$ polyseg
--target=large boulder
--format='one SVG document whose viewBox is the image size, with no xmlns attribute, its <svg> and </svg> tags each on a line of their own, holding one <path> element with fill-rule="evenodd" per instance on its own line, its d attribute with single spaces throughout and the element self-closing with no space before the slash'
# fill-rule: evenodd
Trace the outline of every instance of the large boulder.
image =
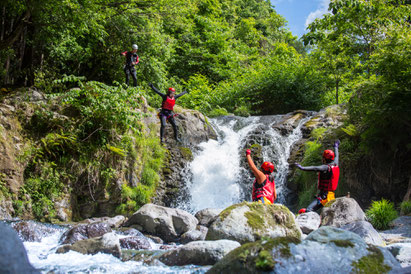
<svg viewBox="0 0 411 274">
<path fill-rule="evenodd" d="M 0 273 L 40 273 L 29 262 L 25 248 L 22 242 L 19 238 L 15 231 L 6 223 L 0 222 L 0 261 Z"/>
<path fill-rule="evenodd" d="M 369 222 L 365 221 L 357 221 L 352 223 L 341 226 L 341 229 L 347 230 L 355 233 L 365 240 L 366 243 L 381 246 L 385 246 L 385 242 L 384 241 L 380 235 Z"/>
<path fill-rule="evenodd" d="M 308 213 L 304 213 L 297 216 L 296 221 L 303 233 L 308 234 L 315 230 L 319 228 L 321 222 L 320 215 L 315 212 L 306 212 Z"/>
<path fill-rule="evenodd" d="M 192 215 L 184 210 L 164 207 L 152 204 L 146 204 L 130 217 L 124 226 L 135 226 L 139 230 L 159 237 L 168 242 L 177 241 L 182 234 L 191 230 L 195 230 L 198 223 L 198 220 Z"/>
<path fill-rule="evenodd" d="M 84 254 L 96 254 L 100 252 L 110 254 L 116 257 L 121 258 L 121 250 L 119 238 L 112 232 L 104 234 L 102 237 L 99 237 L 83 240 L 78 241 L 71 245 L 63 245 L 59 247 L 56 251 L 56 253 L 65 253 L 71 251 L 75 251 Z"/>
<path fill-rule="evenodd" d="M 342 197 L 334 200 L 328 203 L 323 209 L 321 213 L 321 226 L 329 226 L 340 227 L 347 224 L 358 221 L 365 221 L 365 214 L 355 199 L 346 197 Z"/>
<path fill-rule="evenodd" d="M 299 239 L 301 236 L 301 231 L 295 221 L 294 216 L 285 206 L 276 204 L 272 205 L 266 205 L 255 203 L 244 202 L 240 204 L 236 204 L 227 208 L 220 213 L 218 217 L 209 228 L 206 238 L 208 240 L 230 239 L 241 243 L 252 242 L 260 239 L 263 237 L 270 237 L 272 238 L 284 236 L 291 236 Z"/>
<path fill-rule="evenodd" d="M 401 267 L 391 253 L 383 248 L 371 245 L 367 245 L 361 237 L 354 233 L 337 228 L 328 226 L 324 226 L 313 232 L 304 240 L 300 242 L 297 238 L 283 237 L 272 239 L 267 239 L 245 244 L 231 252 L 211 268 L 208 273 L 322 273 L 385 273 L 391 271 L 401 271 Z"/>
<path fill-rule="evenodd" d="M 90 238 L 98 237 L 112 231 L 109 225 L 105 223 L 92 223 L 87 225 L 81 224 L 76 226 L 66 231 L 60 238 L 59 242 L 62 244 L 72 244 L 80 240 L 84 240 Z"/>
<path fill-rule="evenodd" d="M 178 266 L 191 264 L 198 265 L 212 265 L 223 258 L 227 254 L 232 250 L 240 246 L 239 242 L 228 240 L 219 240 L 217 241 L 197 241 L 191 242 L 183 246 L 173 250 L 168 251 L 159 257 L 159 260 L 165 264 L 171 266 L 180 265 Z"/>
</svg>

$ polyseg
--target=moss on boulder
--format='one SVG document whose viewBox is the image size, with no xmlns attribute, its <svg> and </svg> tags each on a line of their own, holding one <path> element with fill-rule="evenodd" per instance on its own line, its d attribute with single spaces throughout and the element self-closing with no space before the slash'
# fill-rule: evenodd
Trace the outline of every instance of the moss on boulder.
<svg viewBox="0 0 411 274">
<path fill-rule="evenodd" d="M 273 205 L 266 205 L 255 203 L 244 202 L 229 207 L 222 211 L 220 214 L 210 227 L 206 239 L 208 240 L 229 239 L 238 241 L 244 243 L 261 239 L 262 237 L 275 238 L 273 237 L 289 236 L 300 239 L 301 235 L 301 231 L 296 223 L 293 215 L 288 208 L 282 205 L 275 204 Z"/>
</svg>

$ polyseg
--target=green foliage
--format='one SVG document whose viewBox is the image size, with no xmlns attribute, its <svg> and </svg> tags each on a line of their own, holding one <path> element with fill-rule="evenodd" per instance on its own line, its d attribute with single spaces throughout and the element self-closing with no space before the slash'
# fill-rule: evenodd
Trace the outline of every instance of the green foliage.
<svg viewBox="0 0 411 274">
<path fill-rule="evenodd" d="M 384 199 L 383 199 L 379 201 L 373 201 L 370 208 L 365 212 L 367 217 L 372 225 L 377 229 L 380 230 L 385 230 L 389 228 L 389 224 L 395 219 L 396 219 L 398 215 L 393 203 L 388 201 Z"/>
<path fill-rule="evenodd" d="M 410 215 L 411 213 L 411 201 L 403 201 L 400 205 L 400 209 L 401 215 Z"/>
<path fill-rule="evenodd" d="M 68 175 L 63 171 L 58 171 L 56 168 L 56 164 L 52 162 L 45 162 L 38 166 L 42 169 L 38 173 L 37 177 L 26 178 L 24 186 L 20 189 L 19 196 L 21 199 L 26 195 L 30 196 L 32 210 L 35 217 L 41 220 L 49 220 L 49 221 L 55 217 L 54 201 L 60 197 L 65 185 L 63 182 Z M 22 207 L 22 204 L 16 204 L 17 208 Z"/>
</svg>

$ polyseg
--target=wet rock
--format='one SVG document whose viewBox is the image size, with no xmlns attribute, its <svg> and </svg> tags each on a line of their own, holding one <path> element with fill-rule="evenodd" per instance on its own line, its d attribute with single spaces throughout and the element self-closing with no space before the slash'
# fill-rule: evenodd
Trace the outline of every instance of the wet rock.
<svg viewBox="0 0 411 274">
<path fill-rule="evenodd" d="M 83 225 L 79 225 L 72 228 L 65 232 L 61 237 L 59 242 L 62 244 L 72 244 L 80 240 L 84 240 L 89 238 L 98 237 L 103 235 L 109 232 L 111 232 L 111 229 L 108 224 L 104 223 L 91 223 L 93 224 Z"/>
<path fill-rule="evenodd" d="M 301 215 L 297 216 L 296 221 L 303 233 L 308 234 L 315 230 L 319 228 L 321 222 L 320 215 L 315 212 L 306 212 L 308 213 L 299 214 Z"/>
<path fill-rule="evenodd" d="M 56 253 L 66 253 L 70 251 L 70 250 L 78 252 L 84 254 L 96 254 L 100 252 L 110 254 L 116 257 L 121 258 L 121 249 L 119 239 L 113 232 L 105 234 L 101 237 L 92 238 L 78 241 L 71 245 L 64 245 L 59 247 L 56 251 Z"/>
<path fill-rule="evenodd" d="M 198 265 L 212 265 L 223 258 L 227 254 L 232 250 L 240 246 L 239 242 L 228 240 L 220 240 L 216 241 L 199 241 L 191 242 L 183 246 L 165 253 L 159 257 L 159 260 L 165 264 L 171 266 L 180 265 L 178 266 L 191 264 Z"/>
<path fill-rule="evenodd" d="M 191 230 L 195 230 L 198 220 L 192 215 L 184 210 L 164 207 L 151 204 L 146 204 L 130 217 L 124 226 L 131 226 L 136 224 L 142 227 L 142 231 L 159 237 L 168 242 L 177 241 L 182 234 Z"/>
<path fill-rule="evenodd" d="M 328 204 L 322 209 L 321 216 L 321 226 L 331 226 L 340 227 L 344 225 L 358 221 L 365 221 L 365 215 L 363 211 L 354 198 L 341 197 L 336 199 Z"/>
<path fill-rule="evenodd" d="M 223 210 L 209 228 L 206 238 L 208 240 L 230 239 L 242 243 L 252 242 L 262 238 L 263 237 L 271 237 L 292 236 L 299 239 L 301 236 L 301 231 L 295 221 L 294 216 L 285 206 L 277 204 L 271 205 L 265 205 L 257 203 L 253 203 L 243 202 L 244 203 L 234 205 Z"/>
<path fill-rule="evenodd" d="M 6 223 L 0 222 L 0 261 L 0 272 L 3 273 L 40 273 L 40 271 L 36 270 L 30 263 L 27 256 L 27 253 L 23 244 L 14 230 L 8 225 Z"/>
<path fill-rule="evenodd" d="M 207 227 L 211 225 L 212 222 L 216 219 L 223 209 L 208 208 L 198 211 L 195 215 L 195 217 L 199 220 L 199 224 Z"/>
<path fill-rule="evenodd" d="M 151 247 L 150 243 L 146 237 L 142 236 L 134 236 L 130 237 L 122 238 L 120 240 L 120 245 L 122 248 L 129 249 L 133 249 L 137 250 L 142 249 L 151 249 Z"/>
</svg>

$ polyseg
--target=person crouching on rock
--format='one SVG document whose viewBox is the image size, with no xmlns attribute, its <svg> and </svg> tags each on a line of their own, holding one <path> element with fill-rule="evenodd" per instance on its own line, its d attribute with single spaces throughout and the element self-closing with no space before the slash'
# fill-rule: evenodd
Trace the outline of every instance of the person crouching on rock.
<svg viewBox="0 0 411 274">
<path fill-rule="evenodd" d="M 270 162 L 264 162 L 262 165 L 260 170 L 256 167 L 251 157 L 251 150 L 247 148 L 246 153 L 247 162 L 250 168 L 255 177 L 254 184 L 253 182 L 252 199 L 253 201 L 265 204 L 273 204 L 277 197 L 275 186 L 274 178 L 270 179 L 270 175 L 274 170 L 274 165 Z"/>
<path fill-rule="evenodd" d="M 298 169 L 305 171 L 314 171 L 318 172 L 318 188 L 319 192 L 315 198 L 317 198 L 306 208 L 300 209 L 299 214 L 307 212 L 316 211 L 321 208 L 327 203 L 335 199 L 335 191 L 338 185 L 339 175 L 340 172 L 338 164 L 339 160 L 339 156 L 338 149 L 340 142 L 338 139 L 334 144 L 335 153 L 331 150 L 325 150 L 322 157 L 323 165 L 317 166 L 310 166 L 304 167 L 297 163 L 295 164 Z"/>
<path fill-rule="evenodd" d="M 159 116 L 161 122 L 160 133 L 160 139 L 161 143 L 163 143 L 164 137 L 164 132 L 167 120 L 168 121 L 169 121 L 173 128 L 175 140 L 178 142 L 182 142 L 181 141 L 178 135 L 178 128 L 175 121 L 174 117 L 175 115 L 173 111 L 176 100 L 178 98 L 186 94 L 187 90 L 177 95 L 175 95 L 175 89 L 172 87 L 168 88 L 167 94 L 164 94 L 160 92 L 154 87 L 152 83 L 148 84 L 157 94 L 161 96 L 163 100 L 162 103 L 162 107 Z"/>
</svg>

